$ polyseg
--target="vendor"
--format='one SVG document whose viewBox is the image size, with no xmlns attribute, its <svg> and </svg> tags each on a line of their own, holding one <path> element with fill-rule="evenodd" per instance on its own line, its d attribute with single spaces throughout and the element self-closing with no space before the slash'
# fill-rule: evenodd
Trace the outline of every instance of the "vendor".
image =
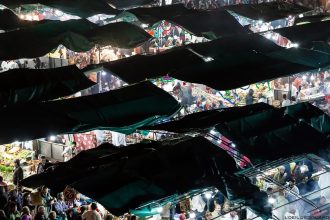
<svg viewBox="0 0 330 220">
<path fill-rule="evenodd" d="M 43 173 L 47 168 L 51 166 L 51 165 L 48 160 L 47 160 L 45 156 L 41 156 L 40 158 L 40 162 L 39 162 L 37 170 L 37 174 Z"/>
<path fill-rule="evenodd" d="M 64 162 L 68 161 L 73 157 L 76 145 L 76 142 L 72 142 L 67 146 L 66 146 L 62 153 L 62 155 L 64 158 Z"/>
<path fill-rule="evenodd" d="M 13 181 L 14 185 L 18 186 L 21 180 L 23 179 L 24 175 L 23 170 L 20 165 L 20 161 L 19 159 L 15 159 L 14 162 L 15 167 L 13 175 Z"/>
</svg>

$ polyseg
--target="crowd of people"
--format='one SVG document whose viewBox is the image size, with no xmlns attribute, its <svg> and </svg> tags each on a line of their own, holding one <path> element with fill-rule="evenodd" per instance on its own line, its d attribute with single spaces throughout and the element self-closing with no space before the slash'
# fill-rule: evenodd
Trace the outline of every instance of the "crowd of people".
<svg viewBox="0 0 330 220">
<path fill-rule="evenodd" d="M 279 218 L 277 219 L 289 219 L 293 217 L 297 218 L 307 216 L 311 217 L 330 216 L 330 204 L 329 206 L 330 193 L 328 187 L 330 186 L 329 179 L 329 173 L 322 171 L 322 167 L 314 163 L 307 159 L 302 160 L 302 161 L 285 164 L 275 169 L 275 171 L 268 177 L 272 179 L 272 182 L 262 177 L 255 179 L 255 184 L 268 193 L 270 202 L 273 208 L 273 214 Z M 307 199 L 301 199 L 302 196 Z"/>
<path fill-rule="evenodd" d="M 57 193 L 51 191 L 45 186 L 40 187 L 34 191 L 24 189 L 20 182 L 23 178 L 24 172 L 20 164 L 20 160 L 17 159 L 14 161 L 15 167 L 13 174 L 13 178 L 14 188 L 10 188 L 0 175 L 0 220 L 112 220 L 113 216 L 102 208 L 98 208 L 98 204 L 78 193 L 75 194 L 75 198 L 69 201 L 64 198 L 63 192 Z M 37 169 L 37 173 L 42 173 L 53 165 L 44 157 L 40 157 L 40 162 Z"/>
</svg>

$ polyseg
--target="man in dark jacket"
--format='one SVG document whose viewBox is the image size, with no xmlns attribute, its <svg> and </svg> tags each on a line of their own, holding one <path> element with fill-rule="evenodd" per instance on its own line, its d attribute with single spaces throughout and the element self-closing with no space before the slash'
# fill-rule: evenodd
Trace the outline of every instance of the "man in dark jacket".
<svg viewBox="0 0 330 220">
<path fill-rule="evenodd" d="M 14 160 L 15 168 L 13 176 L 13 183 L 17 186 L 19 186 L 20 182 L 23 178 L 24 175 L 23 170 L 20 165 L 20 161 L 21 160 L 18 159 Z"/>
<path fill-rule="evenodd" d="M 51 166 L 51 163 L 47 160 L 45 156 L 41 156 L 40 159 L 40 163 L 38 164 L 37 173 L 37 174 L 44 173 L 42 172 L 46 171 L 47 168 Z"/>
</svg>

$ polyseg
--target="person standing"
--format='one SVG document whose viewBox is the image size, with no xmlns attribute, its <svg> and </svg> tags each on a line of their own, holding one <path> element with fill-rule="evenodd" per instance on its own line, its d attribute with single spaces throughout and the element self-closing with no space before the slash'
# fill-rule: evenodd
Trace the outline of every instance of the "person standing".
<svg viewBox="0 0 330 220">
<path fill-rule="evenodd" d="M 15 170 L 14 168 L 13 181 L 14 185 L 19 186 L 20 181 L 23 179 L 24 175 L 23 169 L 22 169 L 20 165 L 20 161 L 21 160 L 17 159 L 15 161 L 14 159 Z"/>
<path fill-rule="evenodd" d="M 32 216 L 31 216 L 29 207 L 25 206 L 22 208 L 22 215 L 21 220 L 32 220 Z"/>
<path fill-rule="evenodd" d="M 66 204 L 64 200 L 64 196 L 63 193 L 59 193 L 57 197 L 57 201 L 54 204 L 55 211 L 56 213 L 57 219 L 61 220 L 65 220 L 66 218 L 66 211 L 68 210 L 68 206 Z"/>
<path fill-rule="evenodd" d="M 71 142 L 70 144 L 66 146 L 62 153 L 62 155 L 64 158 L 64 162 L 66 162 L 70 160 L 73 156 L 75 147 L 76 147 L 76 142 Z"/>
<path fill-rule="evenodd" d="M 43 173 L 51 164 L 49 162 L 46 158 L 45 156 L 41 156 L 40 159 L 40 161 L 37 168 L 37 174 Z"/>
<path fill-rule="evenodd" d="M 97 204 L 95 203 L 91 203 L 90 208 L 90 210 L 86 212 L 82 215 L 82 218 L 85 220 L 102 220 L 101 216 L 97 211 Z"/>
<path fill-rule="evenodd" d="M 244 101 L 246 101 L 246 105 L 252 105 L 254 102 L 254 96 L 253 98 L 254 90 L 252 89 L 251 88 L 246 96 L 246 100 Z"/>
<path fill-rule="evenodd" d="M 283 94 L 283 96 L 282 107 L 286 107 L 290 105 L 291 104 L 289 99 L 287 99 L 287 95 L 285 94 Z"/>
</svg>

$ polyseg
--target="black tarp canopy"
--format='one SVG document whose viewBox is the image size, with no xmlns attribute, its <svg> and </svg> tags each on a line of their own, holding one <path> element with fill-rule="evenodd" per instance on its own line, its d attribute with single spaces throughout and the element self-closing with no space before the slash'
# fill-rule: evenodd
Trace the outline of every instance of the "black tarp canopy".
<svg viewBox="0 0 330 220">
<path fill-rule="evenodd" d="M 160 21 L 165 20 L 172 22 L 184 28 L 190 32 L 198 36 L 208 36 L 208 34 L 214 35 L 217 37 L 231 36 L 232 35 L 246 33 L 249 31 L 242 27 L 233 16 L 230 15 L 227 11 L 222 9 L 208 10 L 199 10 L 187 9 L 184 5 L 180 4 L 173 4 L 175 5 L 170 5 L 158 7 L 144 8 L 138 8 L 127 11 L 133 14 L 143 23 L 150 24 L 154 24 Z"/>
<path fill-rule="evenodd" d="M 112 6 L 117 9 L 127 9 L 142 6 L 149 5 L 155 3 L 159 3 L 155 0 L 105 0 L 106 2 Z"/>
<path fill-rule="evenodd" d="M 55 134 L 70 133 L 74 133 L 98 129 L 104 129 L 126 133 L 131 133 L 138 127 L 163 119 L 172 115 L 180 108 L 180 104 L 170 95 L 147 81 L 142 83 L 132 85 L 104 93 L 76 98 L 38 103 L 32 103 L 22 104 L 0 109 L 0 120 L 2 125 L 0 137 L 0 143 L 11 143 L 17 140 L 24 141 L 44 137 Z"/>
<path fill-rule="evenodd" d="M 320 22 L 317 22 L 300 25 L 293 26 L 274 30 L 274 31 L 287 38 L 294 43 L 296 43 L 304 47 L 311 47 L 314 40 L 315 41 L 322 41 L 326 42 L 329 41 L 330 35 L 330 21 L 324 21 Z"/>
<path fill-rule="evenodd" d="M 60 190 L 68 184 L 80 192 L 96 200 L 112 213 L 116 215 L 121 215 L 145 203 L 166 197 L 176 193 L 182 194 L 194 189 L 210 187 L 215 187 L 232 199 L 242 199 L 258 213 L 269 217 L 271 211 L 264 207 L 267 202 L 267 196 L 245 178 L 234 175 L 238 170 L 235 161 L 224 151 L 202 137 L 171 140 L 160 142 L 141 143 L 118 149 L 109 144 L 102 145 L 98 148 L 90 151 L 85 151 L 69 162 L 63 163 L 41 175 L 36 175 L 23 180 L 22 184 L 29 187 L 36 187 L 40 184 Z M 92 178 L 94 187 L 89 184 Z"/>
<path fill-rule="evenodd" d="M 279 46 L 259 35 L 253 34 L 248 34 L 244 35 L 236 35 L 231 37 L 219 39 L 204 43 L 192 44 L 163 52 L 156 55 L 137 55 L 127 58 L 111 62 L 89 67 L 85 70 L 102 67 L 112 72 L 120 78 L 129 83 L 138 82 L 147 78 L 156 78 L 166 75 L 185 81 L 204 84 L 218 90 L 223 90 L 232 89 L 249 84 L 272 79 L 296 73 L 325 67 L 330 64 L 330 56 L 327 54 L 311 50 L 295 48 L 287 49 Z"/>
<path fill-rule="evenodd" d="M 237 149 L 243 154 L 250 158 L 255 163 L 282 158 L 305 153 L 315 153 L 329 146 L 330 142 L 328 136 L 330 123 L 329 116 L 325 115 L 321 110 L 307 103 L 302 103 L 285 108 L 277 109 L 272 109 L 248 116 L 244 116 L 238 119 L 226 121 L 215 126 L 216 130 L 230 139 L 237 145 Z"/>
<path fill-rule="evenodd" d="M 256 114 L 256 113 L 272 109 L 274 109 L 273 107 L 267 104 L 263 103 L 258 103 L 254 105 L 249 105 L 241 107 L 236 107 L 206 111 L 190 114 L 178 120 L 150 126 L 142 127 L 139 129 L 144 130 L 159 130 L 172 132 L 177 133 L 185 133 L 194 132 L 192 133 L 208 130 L 213 127 L 220 123 L 224 123 L 229 120 L 239 119 L 240 117 Z"/>
<path fill-rule="evenodd" d="M 82 20 L 54 21 L 43 23 L 18 30 L 8 32 L 0 34 L 0 60 L 6 60 L 22 58 L 31 58 L 43 56 L 61 44 L 65 46 L 69 49 L 78 52 L 83 52 L 88 51 L 96 45 L 105 46 L 109 45 L 122 48 L 131 48 L 139 45 L 151 38 L 151 36 L 141 28 L 132 24 L 124 22 L 113 23 L 100 27 L 92 23 L 87 20 L 81 19 Z M 15 42 L 15 47 L 13 47 L 12 42 Z"/>
<path fill-rule="evenodd" d="M 291 106 L 286 108 L 276 109 L 267 105 L 259 103 L 251 106 L 237 107 L 192 114 L 187 116 L 180 120 L 152 126 L 144 127 L 140 129 L 161 130 L 179 133 L 194 132 L 199 132 L 203 129 L 209 129 L 213 127 L 236 144 L 238 150 L 243 154 L 250 158 L 252 162 L 257 163 L 267 160 L 275 160 L 279 158 L 306 153 L 315 153 L 324 148 L 330 145 L 329 139 L 330 129 L 330 118 L 319 109 L 307 103 L 303 103 Z"/>
<path fill-rule="evenodd" d="M 300 25 L 310 23 L 325 21 L 330 19 L 330 15 L 328 14 L 326 15 L 323 14 L 319 15 L 307 16 L 295 18 L 294 24 L 296 25 Z"/>
<path fill-rule="evenodd" d="M 287 2 L 263 2 L 259 4 L 243 4 L 224 6 L 225 9 L 228 10 L 235 12 L 235 13 L 253 20 L 261 20 L 265 22 L 269 22 L 272 21 L 286 18 L 290 16 L 302 14 L 306 12 L 311 11 L 311 9 L 301 6 Z"/>
<path fill-rule="evenodd" d="M 0 74 L 0 106 L 4 106 L 28 102 L 46 101 L 73 94 L 96 84 L 91 81 L 75 66 L 69 66 L 53 69 L 15 69 L 4 72 Z"/>
<path fill-rule="evenodd" d="M 50 7 L 58 9 L 66 13 L 84 18 L 86 18 L 98 14 L 116 14 L 119 12 L 113 8 L 103 0 L 69 0 L 71 1 L 63 0 L 0 0 L 0 4 L 4 5 L 10 8 L 13 8 L 28 4 L 41 4 Z"/>
</svg>

